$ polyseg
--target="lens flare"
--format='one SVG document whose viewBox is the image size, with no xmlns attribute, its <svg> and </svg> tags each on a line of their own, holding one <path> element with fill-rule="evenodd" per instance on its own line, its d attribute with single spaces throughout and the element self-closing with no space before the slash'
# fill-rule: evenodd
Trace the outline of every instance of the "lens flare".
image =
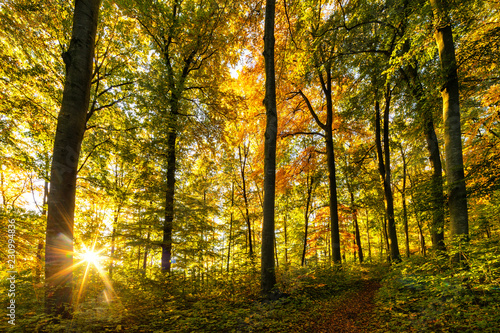
<svg viewBox="0 0 500 333">
<path fill-rule="evenodd" d="M 82 295 L 89 276 L 91 270 L 95 270 L 101 279 L 104 283 L 109 293 L 114 294 L 114 290 L 108 277 L 103 266 L 104 262 L 108 259 L 100 254 L 105 250 L 105 248 L 99 249 L 95 249 L 95 242 L 92 247 L 88 248 L 83 244 L 83 250 L 75 253 L 75 257 L 78 261 L 74 266 L 86 265 L 85 269 L 84 274 L 77 297 L 77 304 L 79 304 Z"/>
<path fill-rule="evenodd" d="M 86 251 L 88 252 L 81 253 L 80 256 L 81 259 L 89 264 L 90 264 L 96 267 L 99 265 L 103 258 L 98 254 L 102 251 L 98 251 L 100 252 Z"/>
</svg>

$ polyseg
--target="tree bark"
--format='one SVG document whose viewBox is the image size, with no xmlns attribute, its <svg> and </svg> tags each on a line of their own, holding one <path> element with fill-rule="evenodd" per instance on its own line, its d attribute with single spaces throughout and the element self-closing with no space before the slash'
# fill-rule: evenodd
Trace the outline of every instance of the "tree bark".
<svg viewBox="0 0 500 333">
<path fill-rule="evenodd" d="M 338 208 L 338 204 L 336 180 L 336 175 L 335 160 L 334 147 L 332 133 L 331 124 L 326 130 L 325 136 L 327 157 L 328 170 L 329 174 L 329 188 L 330 200 L 329 204 L 331 220 L 331 230 L 332 248 L 333 262 L 340 264 L 341 262 L 340 239 L 339 225 Z"/>
<path fill-rule="evenodd" d="M 167 173 L 165 203 L 165 219 L 163 229 L 162 254 L 162 271 L 170 274 L 171 268 L 172 237 L 174 214 L 175 177 L 176 165 L 176 144 L 177 132 L 176 125 L 177 109 L 178 102 L 171 102 L 171 117 L 168 125 L 167 144 Z"/>
<path fill-rule="evenodd" d="M 322 123 L 305 94 L 301 90 L 299 92 L 306 104 L 317 125 L 323 130 L 326 147 L 327 160 L 329 179 L 329 190 L 330 202 L 329 200 L 331 231 L 332 253 L 334 263 L 340 264 L 342 260 L 341 256 L 340 245 L 339 220 L 338 213 L 338 203 L 336 177 L 335 156 L 334 149 L 332 123 L 333 125 L 333 112 L 331 68 L 328 63 L 323 66 L 326 74 L 326 80 L 324 79 L 323 74 L 319 71 L 319 78 L 326 101 L 327 118 L 325 123 Z"/>
<path fill-rule="evenodd" d="M 371 263 L 371 258 L 372 257 L 371 250 L 370 231 L 369 233 L 370 228 L 369 223 L 369 219 L 368 208 L 366 211 L 366 219 L 367 231 L 367 235 L 368 253 L 368 257 Z"/>
<path fill-rule="evenodd" d="M 274 34 L 275 12 L 275 0 L 266 0 L 266 5 L 264 35 L 264 51 L 266 82 L 265 85 L 265 97 L 264 102 L 266 109 L 266 115 L 267 119 L 265 136 L 264 187 L 263 217 L 262 238 L 261 263 L 261 291 L 264 297 L 269 297 L 273 288 L 276 283 L 274 255 L 275 222 L 274 218 L 275 206 L 275 181 L 276 159 L 276 146 L 278 121 L 277 116 L 275 75 L 274 56 L 274 47 L 275 41 Z"/>
<path fill-rule="evenodd" d="M 242 193 L 244 201 L 245 207 L 245 220 L 247 225 L 249 252 L 249 259 L 253 259 L 254 255 L 253 248 L 252 235 L 252 231 L 250 219 L 249 209 L 248 196 L 246 188 L 245 168 L 248 155 L 248 149 L 244 144 L 243 151 L 243 158 L 242 160 L 241 148 L 239 145 L 238 149 L 240 164 L 240 172 L 242 180 Z"/>
<path fill-rule="evenodd" d="M 310 178 L 308 173 L 306 182 L 307 190 L 306 207 L 304 215 L 305 226 L 304 231 L 303 248 L 302 255 L 301 266 L 305 267 L 305 260 L 307 248 L 308 231 L 309 217 L 309 208 L 312 197 L 312 194 L 314 182 L 314 178 L 312 175 Z"/>
<path fill-rule="evenodd" d="M 117 207 L 117 208 L 114 215 L 112 227 L 111 241 L 110 262 L 108 270 L 108 273 L 111 281 L 113 275 L 114 261 L 115 250 L 116 244 L 116 232 L 118 224 L 118 220 L 120 211 L 120 207 Z"/>
<path fill-rule="evenodd" d="M 233 217 L 234 197 L 234 180 L 231 185 L 231 206 L 230 221 L 230 225 L 228 241 L 228 246 L 227 265 L 227 273 L 229 273 L 230 263 L 231 247 L 232 237 L 233 221 Z"/>
<path fill-rule="evenodd" d="M 66 65 L 66 76 L 61 107 L 58 117 L 54 146 L 51 170 L 51 179 L 49 196 L 46 238 L 45 273 L 47 286 L 46 305 L 46 312 L 51 315 L 60 315 L 65 318 L 72 317 L 71 303 L 72 299 L 73 232 L 76 188 L 76 180 L 79 156 L 87 119 L 87 113 L 89 105 L 95 42 L 100 0 L 80 0 L 75 3 L 73 21 L 72 36 L 68 51 L 63 54 L 63 59 Z"/>
<path fill-rule="evenodd" d="M 402 145 L 400 146 L 401 150 L 402 157 L 403 163 L 403 184 L 401 192 L 403 209 L 404 230 L 405 234 L 406 257 L 409 258 L 410 256 L 409 235 L 408 220 L 407 212 L 406 199 L 406 178 L 407 168 L 406 159 L 403 147 Z"/>
<path fill-rule="evenodd" d="M 354 224 L 355 228 L 355 242 L 358 248 L 358 252 L 359 262 L 363 263 L 364 258 L 361 243 L 361 237 L 360 232 L 357 215 L 357 207 L 355 206 L 354 199 L 354 194 L 350 191 L 351 205 L 352 211 Z"/>
<path fill-rule="evenodd" d="M 444 204 L 442 166 L 439 148 L 439 144 L 434 127 L 434 121 L 430 102 L 426 100 L 425 94 L 422 84 L 419 79 L 418 70 L 416 63 L 410 63 L 405 69 L 403 73 L 410 88 L 411 93 L 416 101 L 416 107 L 421 113 L 424 123 L 424 132 L 427 145 L 427 149 L 429 153 L 429 160 L 432 168 L 431 189 L 431 201 L 433 218 L 431 228 L 431 236 L 434 249 L 441 250 L 445 250 L 444 235 Z"/>
<path fill-rule="evenodd" d="M 375 105 L 376 113 L 376 142 L 379 165 L 379 171 L 383 182 L 385 203 L 386 212 L 388 223 L 387 230 L 388 228 L 388 234 L 390 241 L 390 259 L 397 262 L 401 260 L 398 244 L 396 226 L 395 227 L 394 209 L 393 196 L 391 186 L 390 158 L 389 137 L 389 116 L 390 96 L 389 87 L 387 87 L 387 91 L 385 95 L 384 120 L 384 128 L 383 132 L 384 140 L 384 158 L 382 154 L 382 147 L 380 137 L 381 132 L 380 125 L 380 110 L 378 100 Z"/>
<path fill-rule="evenodd" d="M 451 24 L 448 14 L 448 5 L 446 0 L 429 0 L 433 9 L 436 22 L 435 38 L 439 52 L 443 85 L 441 91 L 443 103 L 444 137 L 445 141 L 446 173 L 448 192 L 448 203 L 450 214 L 451 235 L 455 238 L 463 238 L 468 239 L 468 214 L 462 148 L 460 118 L 459 87 L 456 58 Z M 459 260 L 460 256 L 456 255 L 454 260 Z"/>
</svg>

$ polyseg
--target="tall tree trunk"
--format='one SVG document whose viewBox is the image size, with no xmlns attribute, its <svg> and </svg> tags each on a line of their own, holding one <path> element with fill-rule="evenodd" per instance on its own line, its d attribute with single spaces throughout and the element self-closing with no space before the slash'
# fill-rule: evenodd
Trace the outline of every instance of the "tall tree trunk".
<svg viewBox="0 0 500 333">
<path fill-rule="evenodd" d="M 278 125 L 276 101 L 275 71 L 274 60 L 274 47 L 275 41 L 274 34 L 275 12 L 275 0 L 266 0 L 266 5 L 264 35 L 264 51 L 266 82 L 265 85 L 265 97 L 264 102 L 266 109 L 266 130 L 265 134 L 264 189 L 262 240 L 261 261 L 261 291 L 264 296 L 269 297 L 272 289 L 276 283 L 274 255 L 275 221 L 274 222 L 275 202 L 275 181 L 276 159 L 276 151 L 277 129 Z"/>
<path fill-rule="evenodd" d="M 391 255 L 390 257 L 390 246 L 387 224 L 387 214 L 384 215 L 383 224 L 383 230 L 385 243 L 385 247 L 387 256 L 387 258 L 390 262 Z"/>
<path fill-rule="evenodd" d="M 46 313 L 53 315 L 60 315 L 65 318 L 72 317 L 71 302 L 72 298 L 73 233 L 77 170 L 80 151 L 86 124 L 89 105 L 95 42 L 100 0 L 80 0 L 75 3 L 73 20 L 72 37 L 68 51 L 63 54 L 63 59 L 66 65 L 66 76 L 61 107 L 58 118 L 52 161 L 50 190 L 48 200 L 48 211 L 46 237 L 45 272 L 47 286 L 46 305 Z"/>
<path fill-rule="evenodd" d="M 287 213 L 285 213 L 284 220 L 284 233 L 285 251 L 285 264 L 289 263 L 288 262 L 288 243 L 287 226 Z"/>
<path fill-rule="evenodd" d="M 165 219 L 163 229 L 162 256 L 161 263 L 162 271 L 170 274 L 171 269 L 172 237 L 174 214 L 175 175 L 176 167 L 176 140 L 177 136 L 176 121 L 178 106 L 178 101 L 174 101 L 170 103 L 172 108 L 168 126 L 167 143 L 167 175 L 166 186 L 167 184 L 165 199 Z"/>
<path fill-rule="evenodd" d="M 332 82 L 331 71 L 331 67 L 329 63 L 323 64 L 326 77 L 325 79 L 322 72 L 317 72 L 326 101 L 327 120 L 324 124 L 319 118 L 306 95 L 301 90 L 299 93 L 305 102 L 310 113 L 319 127 L 323 130 L 326 147 L 327 161 L 329 177 L 329 193 L 330 199 L 329 204 L 331 220 L 331 235 L 333 262 L 339 264 L 342 262 L 340 247 L 340 240 L 337 191 L 336 176 L 335 159 L 332 128 L 333 120 Z"/>
<path fill-rule="evenodd" d="M 335 160 L 334 149 L 331 125 L 326 128 L 325 138 L 326 144 L 327 159 L 329 178 L 329 188 L 330 200 L 329 204 L 331 220 L 331 235 L 333 262 L 336 263 L 341 263 L 340 238 L 339 224 L 338 209 L 338 204 L 336 180 L 336 175 Z"/>
<path fill-rule="evenodd" d="M 143 274 L 147 273 L 146 272 L 147 264 L 147 260 L 149 252 L 151 231 L 151 226 L 149 226 L 148 229 L 147 236 L 144 253 L 143 260 Z"/>
<path fill-rule="evenodd" d="M 403 147 L 404 146 L 400 145 L 403 163 L 403 184 L 401 192 L 402 198 L 403 212 L 404 230 L 405 234 L 406 256 L 408 259 L 410 256 L 409 236 L 408 219 L 406 201 L 406 178 L 407 168 L 406 159 Z"/>
<path fill-rule="evenodd" d="M 368 256 L 371 263 L 371 256 L 372 258 L 371 247 L 370 234 L 369 229 L 370 231 L 369 223 L 369 219 L 368 208 L 366 211 L 366 218 L 367 234 L 368 252 Z"/>
<path fill-rule="evenodd" d="M 352 215 L 354 225 L 355 229 L 355 244 L 357 247 L 359 259 L 360 263 L 362 263 L 364 259 L 361 244 L 361 239 L 360 232 L 357 215 L 357 208 L 355 204 L 353 191 L 351 181 L 350 183 L 349 173 L 347 169 L 348 167 L 348 160 L 345 156 L 346 170 L 345 174 L 346 176 L 346 183 L 348 191 L 350 196 Z M 356 260 L 356 252 L 354 252 L 354 257 Z"/>
<path fill-rule="evenodd" d="M 364 258 L 361 243 L 361 239 L 360 232 L 357 215 L 357 208 L 354 203 L 354 194 L 351 192 L 350 194 L 352 211 L 353 215 L 353 219 L 355 228 L 355 241 L 358 248 L 358 252 L 359 262 L 363 263 Z"/>
<path fill-rule="evenodd" d="M 386 214 L 388 222 L 388 228 L 387 226 L 390 242 L 390 259 L 397 262 L 401 260 L 399 250 L 397 238 L 397 233 L 395 224 L 393 196 L 391 186 L 390 156 L 389 141 L 389 122 L 390 96 L 390 91 L 388 86 L 385 95 L 384 120 L 384 128 L 383 132 L 384 140 L 384 154 L 382 154 L 382 147 L 380 137 L 381 132 L 380 125 L 380 108 L 377 100 L 375 104 L 376 114 L 376 140 L 377 152 L 379 163 L 379 171 L 383 182 L 385 203 Z"/>
<path fill-rule="evenodd" d="M 241 148 L 242 147 L 238 146 L 238 150 L 240 163 L 240 172 L 242 180 L 242 193 L 244 201 L 245 207 L 245 220 L 247 225 L 249 252 L 249 256 L 252 260 L 254 256 L 253 248 L 252 235 L 252 231 L 250 219 L 249 209 L 248 196 L 246 188 L 245 168 L 248 155 L 248 149 L 244 144 L 243 151 L 243 158 L 242 160 Z"/>
<path fill-rule="evenodd" d="M 307 190 L 306 207 L 304 215 L 305 226 L 304 231 L 303 248 L 302 255 L 301 266 L 305 267 L 305 259 L 307 248 L 308 231 L 309 217 L 309 208 L 312 196 L 313 187 L 314 183 L 314 178 L 312 175 L 310 178 L 308 173 L 306 181 Z"/>
<path fill-rule="evenodd" d="M 438 47 L 440 59 L 443 84 L 441 91 L 443 102 L 443 109 L 446 173 L 448 192 L 448 204 L 450 215 L 451 234 L 454 239 L 458 237 L 468 239 L 468 216 L 462 147 L 460 118 L 459 87 L 456 58 L 451 23 L 448 14 L 448 5 L 446 0 L 429 0 L 433 9 L 436 22 L 435 39 Z M 454 257 L 457 262 L 460 258 L 458 254 Z"/>
<path fill-rule="evenodd" d="M 4 174 L 3 170 L 0 169 L 0 188 L 2 199 L 2 206 L 1 208 L 5 211 L 7 208 L 6 204 L 6 200 L 4 184 Z M 3 164 L 2 165 L 3 167 Z"/>
<path fill-rule="evenodd" d="M 417 64 L 414 60 L 408 64 L 404 69 L 403 74 L 410 88 L 410 90 L 416 102 L 416 106 L 422 115 L 424 123 L 424 132 L 427 145 L 427 149 L 429 153 L 429 160 L 432 168 L 431 189 L 431 201 L 433 218 L 431 228 L 431 236 L 434 249 L 445 250 L 444 235 L 444 201 L 443 188 L 442 165 L 440 156 L 439 143 L 435 132 L 433 115 L 431 107 L 432 103 L 426 99 L 423 86 L 419 79 Z M 408 44 L 407 49 L 410 49 Z"/>
<path fill-rule="evenodd" d="M 119 214 L 120 210 L 120 207 L 118 207 L 115 212 L 115 215 L 114 215 L 112 228 L 111 241 L 110 262 L 108 270 L 109 276 L 112 280 L 114 264 L 114 259 L 116 243 L 116 232 L 118 221 Z"/>
<path fill-rule="evenodd" d="M 419 232 L 419 237 L 420 251 L 423 256 L 426 256 L 426 249 L 425 240 L 423 232 L 420 218 L 420 214 L 418 212 L 416 208 L 416 202 L 413 195 L 413 189 L 411 192 L 410 190 L 411 200 L 413 203 L 415 215 L 416 220 Z M 411 177 L 409 173 L 408 176 L 410 183 L 410 187 L 412 190 L 413 186 L 414 182 L 413 182 Z"/>
<path fill-rule="evenodd" d="M 37 260 L 35 272 L 35 282 L 36 284 L 40 283 L 41 277 L 41 272 L 43 265 L 43 260 L 44 240 L 40 238 L 37 248 L 37 255 L 36 253 Z M 47 201 L 48 195 L 49 183 L 46 179 L 44 182 L 44 191 L 42 203 L 42 210 L 41 214 L 44 219 L 48 218 L 47 217 Z"/>
<path fill-rule="evenodd" d="M 232 235 L 233 223 L 233 217 L 234 197 L 234 180 L 231 185 L 231 204 L 230 223 L 230 227 L 228 241 L 228 247 L 227 266 L 227 273 L 229 273 L 230 262 L 231 248 Z"/>
<path fill-rule="evenodd" d="M 275 236 L 274 242 L 275 256 L 275 263 L 277 269 L 279 267 L 278 250 L 277 241 Z"/>
</svg>

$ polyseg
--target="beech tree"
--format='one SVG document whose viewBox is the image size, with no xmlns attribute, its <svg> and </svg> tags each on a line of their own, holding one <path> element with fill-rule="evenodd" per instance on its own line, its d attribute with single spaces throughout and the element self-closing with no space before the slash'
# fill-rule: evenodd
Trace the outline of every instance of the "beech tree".
<svg viewBox="0 0 500 333">
<path fill-rule="evenodd" d="M 264 197 L 262 237 L 261 264 L 261 290 L 263 295 L 269 296 L 276 282 L 274 257 L 275 239 L 274 213 L 275 213 L 276 146 L 278 123 L 276 101 L 276 89 L 275 76 L 274 53 L 275 38 L 274 36 L 275 14 L 275 0 L 267 0 L 265 13 L 264 44 L 265 72 L 266 76 L 264 104 L 266 108 L 266 124 L 265 141 L 264 182 Z"/>
<path fill-rule="evenodd" d="M 378 159 L 379 170 L 383 183 L 386 215 L 388 222 L 388 229 L 390 241 L 390 255 L 392 261 L 401 261 L 397 237 L 397 233 L 395 224 L 394 207 L 394 201 L 391 183 L 390 151 L 389 138 L 389 113 L 391 97 L 391 88 L 388 86 L 384 95 L 385 99 L 384 112 L 383 140 L 384 144 L 383 150 L 381 140 L 380 111 L 379 101 L 375 102 L 376 121 L 375 122 L 376 132 L 375 136 Z"/>
<path fill-rule="evenodd" d="M 448 205 L 450 213 L 450 227 L 452 237 L 459 237 L 467 239 L 469 230 L 468 221 L 467 198 L 464 170 L 462 146 L 460 115 L 459 84 L 457 70 L 457 63 L 455 53 L 455 47 L 453 39 L 453 32 L 448 12 L 448 4 L 447 0 L 430 0 L 433 9 L 435 22 L 435 39 L 439 52 L 441 68 L 441 92 L 443 103 L 444 139 L 446 169 L 446 173 L 448 193 Z"/>
<path fill-rule="evenodd" d="M 46 236 L 45 267 L 45 276 L 47 285 L 46 306 L 47 313 L 71 318 L 73 247 L 73 231 L 75 204 L 76 180 L 80 150 L 86 125 L 90 98 L 90 89 L 92 77 L 95 40 L 100 3 L 100 0 L 81 0 L 76 2 L 74 10 L 72 36 L 68 50 L 63 53 L 63 59 L 66 66 L 66 76 L 61 109 L 59 113 L 52 160 Z"/>
</svg>

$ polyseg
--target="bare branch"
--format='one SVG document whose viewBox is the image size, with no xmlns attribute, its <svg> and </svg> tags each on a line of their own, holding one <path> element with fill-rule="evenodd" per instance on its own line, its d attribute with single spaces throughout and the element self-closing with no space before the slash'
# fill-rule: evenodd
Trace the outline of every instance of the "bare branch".
<svg viewBox="0 0 500 333">
<path fill-rule="evenodd" d="M 279 134 L 280 138 L 285 138 L 290 136 L 303 135 L 318 135 L 322 137 L 325 137 L 325 135 L 321 133 L 317 132 L 313 132 L 297 131 L 299 132 L 287 133 Z"/>
<path fill-rule="evenodd" d="M 104 141 L 98 144 L 92 148 L 92 149 L 85 159 L 80 167 L 77 171 L 77 175 L 78 174 L 85 164 L 90 157 L 91 155 L 97 148 L 98 147 L 110 141 L 110 138 L 109 138 Z"/>
</svg>

